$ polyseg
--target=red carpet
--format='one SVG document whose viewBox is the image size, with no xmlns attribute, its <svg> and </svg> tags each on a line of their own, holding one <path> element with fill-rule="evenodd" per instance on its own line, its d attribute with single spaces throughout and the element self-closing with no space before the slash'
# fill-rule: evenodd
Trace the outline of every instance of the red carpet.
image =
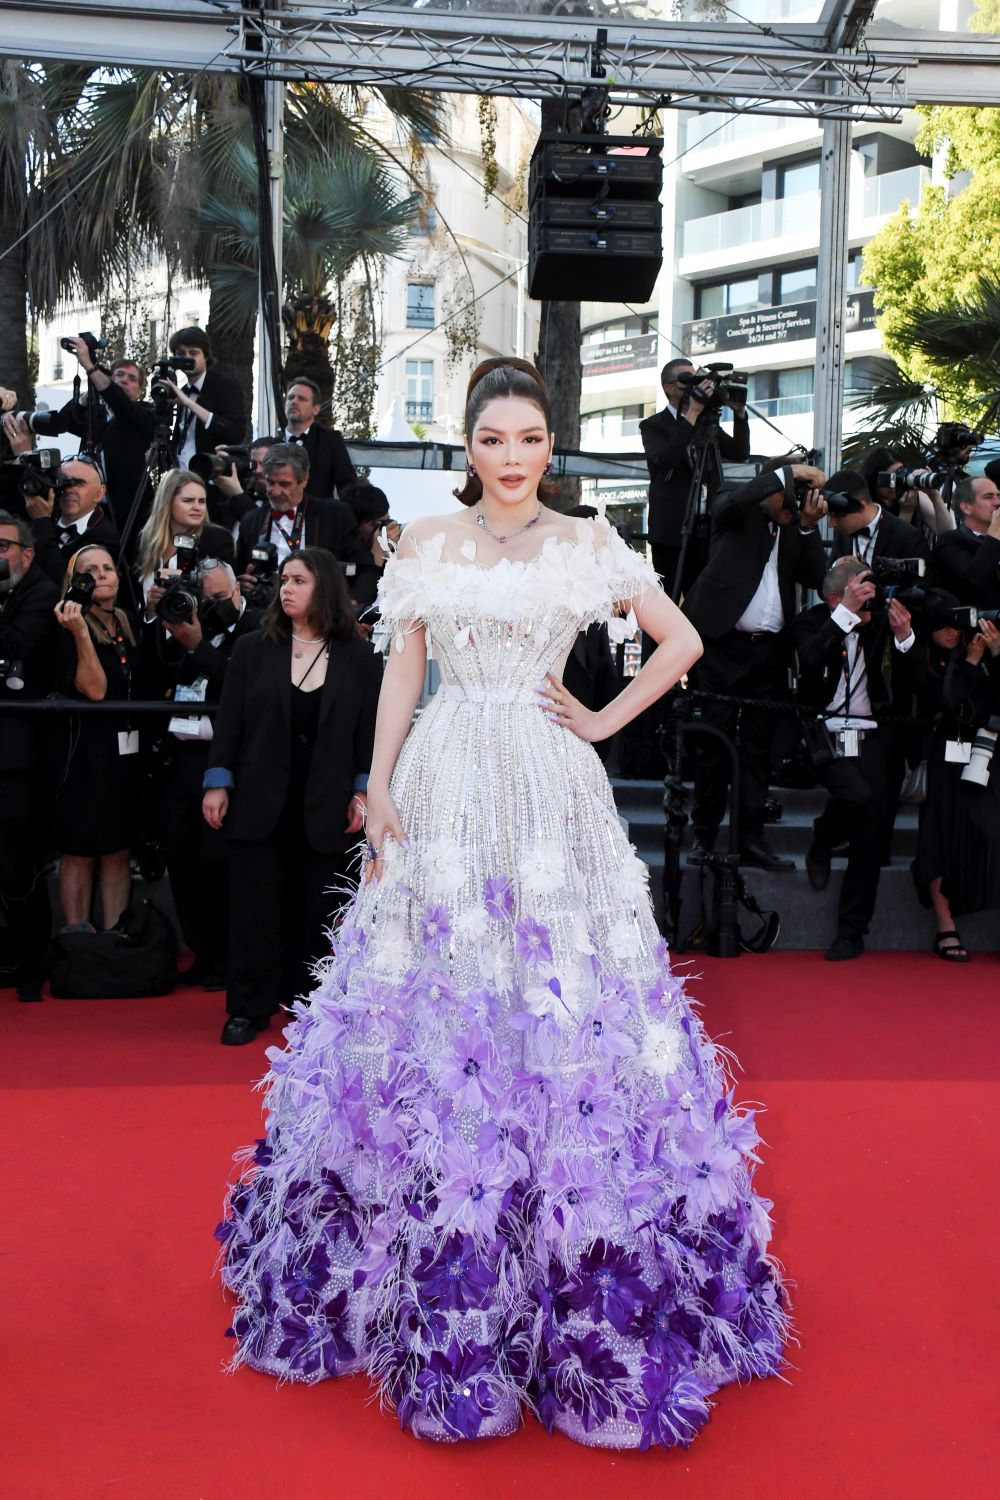
<svg viewBox="0 0 1000 1500">
<path fill-rule="evenodd" d="M 721 1392 L 710 1423 L 689 1451 L 617 1456 L 580 1449 L 531 1425 L 509 1440 L 459 1448 L 419 1445 L 369 1402 L 364 1381 L 280 1389 L 254 1372 L 224 1377 L 226 1310 L 211 1277 L 216 1223 L 232 1150 L 259 1134 L 259 1098 L 248 1086 L 263 1070 L 264 1038 L 246 1049 L 220 1049 L 221 997 L 188 992 L 148 1001 L 17 1003 L 11 991 L 0 991 L 0 1041 L 8 1147 L 0 1258 L 4 1307 L 0 1332 L 0 1493 L 13 1500 L 123 1496 L 131 1500 L 353 1496 L 606 1497 L 816 1497 L 979 1497 L 997 1493 L 992 1444 L 997 1393 L 997 1141 L 1000 1056 L 1000 963 L 986 956 L 957 971 L 923 955 L 877 955 L 834 967 L 813 954 L 781 954 L 728 961 L 696 960 L 706 977 L 693 986 L 709 1029 L 743 1059 L 741 1097 L 767 1103 L 761 1129 L 769 1146 L 757 1185 L 776 1200 L 776 1250 L 794 1283 L 800 1341 L 790 1378 Z"/>
</svg>

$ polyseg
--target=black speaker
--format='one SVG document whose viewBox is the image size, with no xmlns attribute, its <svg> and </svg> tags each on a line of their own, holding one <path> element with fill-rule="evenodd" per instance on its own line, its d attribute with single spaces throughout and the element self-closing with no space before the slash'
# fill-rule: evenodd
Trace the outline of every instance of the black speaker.
<svg viewBox="0 0 1000 1500">
<path fill-rule="evenodd" d="M 545 133 L 539 137 L 531 162 L 529 185 L 529 296 L 538 299 L 602 301 L 646 301 L 651 295 L 662 261 L 662 212 L 659 200 L 662 182 L 662 138 Z"/>
</svg>

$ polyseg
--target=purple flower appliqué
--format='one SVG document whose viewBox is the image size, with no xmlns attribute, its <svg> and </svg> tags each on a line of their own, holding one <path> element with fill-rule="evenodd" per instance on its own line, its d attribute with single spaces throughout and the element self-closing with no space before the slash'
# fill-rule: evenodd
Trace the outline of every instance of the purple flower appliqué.
<svg viewBox="0 0 1000 1500">
<path fill-rule="evenodd" d="M 436 1350 L 432 1352 L 425 1368 L 417 1377 L 417 1385 L 422 1395 L 424 1408 L 432 1410 L 441 1417 L 446 1430 L 458 1437 L 472 1439 L 477 1436 L 484 1417 L 492 1411 L 494 1403 L 489 1378 L 496 1368 L 491 1350 L 487 1346 L 473 1345 L 463 1348 L 454 1337 L 447 1352 Z"/>
<path fill-rule="evenodd" d="M 496 1271 L 485 1254 L 477 1249 L 471 1237 L 455 1232 L 437 1247 L 423 1247 L 412 1277 L 422 1288 L 423 1299 L 431 1306 L 445 1310 L 464 1311 L 469 1308 L 483 1308 L 492 1299 L 497 1283 Z"/>
<path fill-rule="evenodd" d="M 464 1141 L 456 1140 L 449 1143 L 442 1154 L 440 1165 L 442 1177 L 437 1189 L 438 1209 L 433 1222 L 437 1226 L 444 1226 L 472 1234 L 481 1241 L 491 1239 L 495 1232 L 497 1219 L 503 1205 L 504 1196 L 513 1179 L 509 1168 L 496 1160 L 476 1155 Z"/>
<path fill-rule="evenodd" d="M 348 1312 L 348 1293 L 343 1289 L 337 1296 L 311 1314 L 295 1311 L 282 1318 L 281 1325 L 285 1337 L 276 1352 L 278 1359 L 287 1361 L 291 1367 L 307 1377 L 320 1373 L 329 1377 L 338 1374 L 338 1366 L 355 1358 L 355 1349 L 346 1336 L 344 1325 Z"/>
<path fill-rule="evenodd" d="M 605 1316 L 619 1334 L 625 1334 L 637 1305 L 649 1299 L 652 1294 L 641 1278 L 641 1267 L 638 1255 L 599 1238 L 590 1250 L 580 1256 L 578 1272 L 574 1275 L 569 1300 L 575 1311 L 589 1310 L 595 1325 Z"/>
<path fill-rule="evenodd" d="M 700 1322 L 687 1313 L 679 1304 L 679 1292 L 669 1276 L 658 1287 L 655 1294 L 638 1311 L 629 1331 L 644 1340 L 647 1353 L 658 1360 L 665 1360 L 674 1365 L 688 1365 L 697 1347 Z M 689 1340 L 684 1337 L 681 1328 L 686 1328 L 693 1337 Z"/>
<path fill-rule="evenodd" d="M 543 1192 L 540 1220 L 542 1232 L 547 1242 L 571 1241 L 604 1226 L 609 1216 L 601 1201 L 607 1185 L 607 1173 L 589 1156 L 566 1157 L 561 1155 L 553 1158 L 548 1169 L 539 1171 L 538 1182 Z"/>
<path fill-rule="evenodd" d="M 420 920 L 420 927 L 423 944 L 427 951 L 439 955 L 452 936 L 452 927 L 447 908 L 440 904 L 433 904 L 426 907 Z"/>
<path fill-rule="evenodd" d="M 447 975 L 439 969 L 429 968 L 412 976 L 412 997 L 436 1009 L 449 1006 L 455 1001 L 455 991 Z"/>
<path fill-rule="evenodd" d="M 485 1104 L 495 1098 L 502 1088 L 502 1080 L 496 1068 L 496 1050 L 490 1037 L 476 1023 L 463 1035 L 453 1039 L 450 1054 L 445 1060 L 440 1082 L 442 1087 L 454 1095 L 457 1109 L 482 1110 Z"/>
<path fill-rule="evenodd" d="M 642 1430 L 640 1450 L 645 1451 L 655 1444 L 663 1446 L 688 1446 L 709 1416 L 707 1399 L 709 1388 L 687 1368 L 674 1366 L 664 1361 L 645 1359 L 642 1363 L 641 1383 L 646 1404 L 638 1409 Z"/>
<path fill-rule="evenodd" d="M 497 921 L 510 920 L 514 909 L 514 890 L 509 879 L 505 874 L 486 879 L 484 890 L 484 906 L 490 917 Z"/>
<path fill-rule="evenodd" d="M 622 1132 L 622 1103 L 612 1080 L 587 1073 L 576 1079 L 559 1079 L 553 1086 L 553 1093 L 557 1098 L 567 1124 L 576 1128 L 584 1139 L 594 1145 L 605 1146 L 619 1138 Z"/>
<path fill-rule="evenodd" d="M 699 1216 L 727 1206 L 733 1197 L 733 1171 L 740 1159 L 738 1152 L 722 1142 L 713 1127 L 702 1131 L 686 1131 L 681 1142 L 683 1152 L 687 1160 L 679 1174 L 687 1195 L 689 1215 Z"/>
<path fill-rule="evenodd" d="M 515 924 L 515 950 L 518 957 L 525 963 L 533 966 L 552 962 L 551 935 L 548 928 L 531 917 L 524 917 Z"/>
<path fill-rule="evenodd" d="M 581 1418 L 585 1430 L 589 1432 L 622 1409 L 627 1389 L 628 1372 L 626 1367 L 603 1342 L 598 1332 L 590 1332 L 580 1339 L 567 1337 L 552 1344 L 550 1351 L 550 1376 L 561 1400 Z"/>
</svg>

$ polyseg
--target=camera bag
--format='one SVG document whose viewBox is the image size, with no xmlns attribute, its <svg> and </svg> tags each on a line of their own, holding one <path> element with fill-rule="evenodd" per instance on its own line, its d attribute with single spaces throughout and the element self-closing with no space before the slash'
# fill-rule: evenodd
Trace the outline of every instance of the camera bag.
<svg viewBox="0 0 1000 1500">
<path fill-rule="evenodd" d="M 102 932 L 67 932 L 57 934 L 53 940 L 50 985 L 52 995 L 57 998 L 130 998 L 166 994 L 176 988 L 178 940 L 169 920 L 147 899 L 127 910 L 112 929 Z"/>
</svg>

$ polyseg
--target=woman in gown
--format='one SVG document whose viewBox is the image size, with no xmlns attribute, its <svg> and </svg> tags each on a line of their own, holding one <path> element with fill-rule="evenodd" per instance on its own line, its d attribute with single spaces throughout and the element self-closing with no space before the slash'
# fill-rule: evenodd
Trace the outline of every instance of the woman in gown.
<svg viewBox="0 0 1000 1500">
<path fill-rule="evenodd" d="M 605 524 L 564 517 L 543 505 L 552 442 L 547 396 L 536 370 L 521 360 L 489 361 L 472 375 L 467 405 L 468 511 L 408 526 L 380 584 L 380 612 L 393 637 L 380 701 L 368 798 L 368 862 L 309 1003 L 296 1006 L 286 1050 L 269 1049 L 266 1137 L 244 1153 L 221 1227 L 224 1283 L 236 1297 L 233 1362 L 299 1382 L 366 1370 L 406 1430 L 442 1441 L 510 1434 L 529 1407 L 547 1427 L 586 1444 L 612 1448 L 687 1445 L 707 1418 L 711 1394 L 724 1384 L 779 1371 L 788 1330 L 786 1294 L 768 1250 L 770 1205 L 751 1188 L 758 1140 L 753 1111 L 736 1107 L 723 1053 L 709 1041 L 669 963 L 648 899 L 646 870 L 624 837 L 602 765 L 589 742 L 608 737 L 666 691 L 701 653 L 698 636 L 662 592 L 649 565 Z M 561 667 L 579 631 L 597 620 L 630 632 L 637 620 L 660 643 L 638 676 L 599 714 L 586 709 L 561 688 Z M 440 664 L 443 685 L 411 729 L 428 654 Z"/>
</svg>

